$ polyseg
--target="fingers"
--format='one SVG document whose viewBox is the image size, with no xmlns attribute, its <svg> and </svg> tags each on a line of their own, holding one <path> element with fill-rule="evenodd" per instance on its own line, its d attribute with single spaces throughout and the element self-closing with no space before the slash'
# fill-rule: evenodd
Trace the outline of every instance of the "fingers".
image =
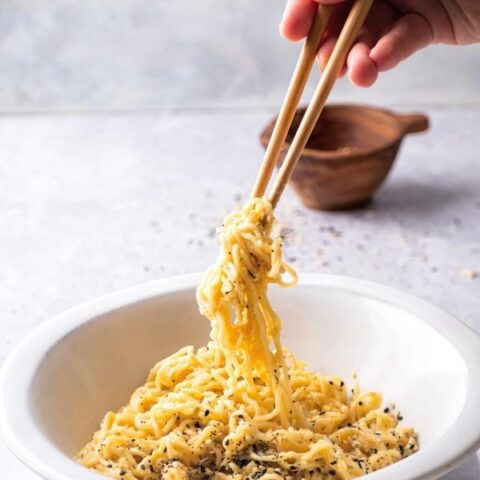
<svg viewBox="0 0 480 480">
<path fill-rule="evenodd" d="M 433 37 L 432 29 L 423 16 L 412 13 L 403 14 L 387 3 L 377 2 L 372 8 L 361 36 L 355 43 L 348 55 L 346 65 L 341 73 L 342 76 L 348 67 L 349 76 L 352 83 L 362 87 L 368 87 L 376 81 L 378 73 L 393 68 L 416 51 L 425 47 L 432 43 Z M 330 4 L 337 3 L 343 3 L 333 9 L 323 42 L 319 49 L 318 56 L 321 68 L 324 69 L 333 50 L 341 27 L 348 11 L 349 2 L 340 0 L 289 0 L 285 12 L 280 29 L 283 36 L 290 40 L 298 40 L 305 37 L 309 32 L 318 3 Z"/>
<path fill-rule="evenodd" d="M 322 42 L 317 55 L 319 61 L 320 67 L 322 70 L 325 68 L 337 41 L 337 36 L 331 36 Z"/>
<path fill-rule="evenodd" d="M 364 37 L 363 39 L 359 39 L 352 48 L 347 57 L 347 64 L 350 81 L 360 87 L 370 87 L 377 80 L 378 74 L 378 69 L 376 64 L 370 57 L 370 51 L 371 45 L 375 43 L 374 37 Z"/>
<path fill-rule="evenodd" d="M 376 81 L 379 72 L 376 63 L 370 56 L 371 49 L 386 32 L 390 31 L 393 25 L 398 18 L 399 12 L 394 9 L 388 4 L 381 2 L 375 2 L 370 11 L 365 24 L 361 31 L 359 36 L 352 47 L 347 57 L 345 67 L 343 68 L 342 75 L 348 70 L 350 81 L 360 87 L 369 87 Z M 321 68 L 324 69 L 332 52 L 341 29 L 350 10 L 349 5 L 347 4 L 341 7 L 336 7 L 337 15 L 329 29 L 329 36 L 320 48 L 318 53 Z"/>
<path fill-rule="evenodd" d="M 283 37 L 292 41 L 297 41 L 307 36 L 311 26 L 314 15 L 319 3 L 328 5 L 329 4 L 344 3 L 349 0 L 288 0 L 280 26 L 280 32 Z"/>
<path fill-rule="evenodd" d="M 348 55 L 345 65 L 340 73 L 340 77 L 344 75 L 348 69 L 350 81 L 358 86 L 365 87 L 371 86 L 376 80 L 378 76 L 378 70 L 376 65 L 369 57 L 371 45 L 375 43 L 373 37 L 361 36 L 354 45 Z M 322 44 L 318 55 L 321 69 L 324 70 L 338 38 L 332 37 Z"/>
<path fill-rule="evenodd" d="M 345 65 L 339 75 L 342 76 L 348 71 L 350 80 L 355 84 L 362 87 L 367 87 L 372 85 L 376 80 L 378 76 L 378 70 L 375 64 L 369 57 L 370 49 L 376 42 L 379 36 L 378 28 L 368 22 L 363 28 L 347 56 Z M 331 32 L 326 40 L 322 44 L 318 53 L 318 57 L 321 69 L 324 70 L 331 55 L 338 39 L 339 31 L 330 30 Z M 334 25 L 342 25 L 346 22 L 343 21 Z"/>
<path fill-rule="evenodd" d="M 317 6 L 317 2 L 314 0 L 288 0 L 280 26 L 280 32 L 282 36 L 291 41 L 296 41 L 305 37 L 309 32 Z"/>
<path fill-rule="evenodd" d="M 433 36 L 430 26 L 422 16 L 414 14 L 408 14 L 401 17 L 395 22 L 391 26 L 378 40 L 372 32 L 368 33 L 354 45 L 349 54 L 347 60 L 350 80 L 355 84 L 362 87 L 369 87 L 376 81 L 379 72 L 389 70 L 418 50 L 427 46 L 432 42 Z"/>
<path fill-rule="evenodd" d="M 422 16 L 411 13 L 400 18 L 391 28 L 377 43 L 372 49 L 369 55 L 371 60 L 375 63 L 380 72 L 391 69 L 418 50 L 422 49 L 432 43 L 433 35 L 431 28 L 427 21 Z"/>
<path fill-rule="evenodd" d="M 317 54 L 321 69 L 324 69 L 335 46 L 336 42 L 350 10 L 350 2 L 341 2 L 345 5 L 340 5 L 334 8 L 331 14 L 326 30 L 325 35 Z"/>
</svg>

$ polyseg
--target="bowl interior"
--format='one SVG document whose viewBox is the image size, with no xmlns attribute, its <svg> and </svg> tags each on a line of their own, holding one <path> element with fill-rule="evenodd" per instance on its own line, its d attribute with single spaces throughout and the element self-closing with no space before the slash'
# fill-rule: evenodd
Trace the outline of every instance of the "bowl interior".
<svg viewBox="0 0 480 480">
<path fill-rule="evenodd" d="M 349 383 L 355 370 L 363 388 L 381 391 L 386 402 L 394 401 L 404 417 L 404 422 L 419 430 L 422 449 L 441 437 L 460 414 L 466 396 L 468 376 L 465 362 L 454 347 L 440 334 L 413 314 L 387 302 L 350 291 L 315 285 L 302 285 L 288 290 L 272 289 L 272 302 L 284 321 L 283 342 L 313 369 L 329 374 L 341 374 Z M 108 312 L 89 321 L 66 336 L 52 348 L 39 367 L 30 389 L 30 410 L 42 431 L 58 449 L 70 457 L 74 456 L 96 429 L 104 414 L 125 404 L 136 387 L 143 383 L 149 370 L 156 362 L 187 344 L 204 345 L 208 339 L 209 324 L 198 314 L 193 288 L 174 294 L 160 295 Z M 27 446 L 33 441 L 25 437 L 23 441 Z"/>
<path fill-rule="evenodd" d="M 382 148 L 396 141 L 400 140 L 404 133 L 400 125 L 394 116 L 382 110 L 370 107 L 339 105 L 325 107 L 307 143 L 306 148 L 326 152 L 358 153 Z M 291 143 L 306 110 L 301 108 L 295 115 L 292 125 L 287 136 L 287 143 Z"/>
</svg>

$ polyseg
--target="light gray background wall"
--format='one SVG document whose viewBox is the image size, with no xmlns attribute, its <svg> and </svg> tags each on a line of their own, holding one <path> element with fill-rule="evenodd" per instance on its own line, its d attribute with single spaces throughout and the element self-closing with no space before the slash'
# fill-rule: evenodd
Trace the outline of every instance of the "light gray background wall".
<svg viewBox="0 0 480 480">
<path fill-rule="evenodd" d="M 0 111 L 74 110 L 95 109 L 136 109 L 170 107 L 197 107 L 278 106 L 296 59 L 299 45 L 289 44 L 278 35 L 278 25 L 284 4 L 282 0 L 3 0 L 0 5 Z M 374 89 L 366 90 L 353 88 L 346 82 L 338 83 L 333 99 L 395 104 L 440 105 L 480 105 L 480 46 L 462 47 L 434 47 L 417 55 L 392 73 L 384 74 Z"/>
</svg>

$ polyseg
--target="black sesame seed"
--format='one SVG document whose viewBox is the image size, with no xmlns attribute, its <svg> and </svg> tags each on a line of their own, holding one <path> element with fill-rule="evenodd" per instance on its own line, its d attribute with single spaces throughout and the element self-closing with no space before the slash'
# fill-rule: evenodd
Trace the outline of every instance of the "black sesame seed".
<svg viewBox="0 0 480 480">
<path fill-rule="evenodd" d="M 240 458 L 242 459 L 235 460 L 235 462 L 238 466 L 242 468 L 249 464 L 249 460 L 246 458 Z"/>
</svg>

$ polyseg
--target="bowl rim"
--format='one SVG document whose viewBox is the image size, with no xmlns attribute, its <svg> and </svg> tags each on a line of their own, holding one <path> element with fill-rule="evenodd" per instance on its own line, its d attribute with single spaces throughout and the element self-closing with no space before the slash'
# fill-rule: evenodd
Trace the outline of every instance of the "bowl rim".
<svg viewBox="0 0 480 480">
<path fill-rule="evenodd" d="M 0 371 L 0 435 L 15 455 L 33 471 L 50 480 L 92 480 L 106 477 L 90 471 L 70 459 L 47 439 L 33 419 L 30 409 L 13 409 L 12 405 L 28 405 L 29 388 L 36 371 L 44 357 L 57 342 L 80 326 L 107 312 L 154 297 L 194 290 L 202 274 L 188 274 L 158 280 L 134 286 L 94 299 L 71 308 L 44 322 L 25 337 L 12 351 L 3 364 Z M 459 415 L 445 434 L 417 453 L 387 468 L 368 475 L 372 480 L 426 480 L 436 478 L 452 469 L 480 447 L 480 417 L 478 413 L 480 398 L 480 336 L 472 329 L 452 315 L 430 303 L 396 288 L 357 278 L 330 274 L 300 273 L 298 285 L 324 287 L 344 291 L 388 303 L 412 314 L 438 332 L 454 347 L 465 362 L 468 374 L 468 387 L 464 405 Z M 51 465 L 41 456 L 24 445 L 16 430 L 20 427 L 36 437 L 44 450 L 55 456 L 55 465 Z M 18 422 L 14 425 L 10 420 L 13 413 Z"/>
<path fill-rule="evenodd" d="M 308 156 L 321 163 L 326 163 L 342 161 L 347 162 L 353 160 L 365 159 L 371 161 L 372 157 L 384 151 L 400 145 L 404 137 L 415 132 L 410 132 L 401 121 L 402 113 L 397 113 L 392 110 L 367 104 L 341 103 L 329 103 L 324 106 L 324 111 L 344 109 L 349 110 L 360 110 L 380 115 L 384 117 L 397 125 L 398 131 L 398 136 L 391 140 L 385 142 L 378 146 L 367 149 L 363 149 L 352 152 L 346 152 L 339 150 L 335 150 L 329 151 L 306 147 L 303 149 L 302 156 Z M 268 144 L 276 122 L 279 115 L 275 115 L 262 129 L 259 136 L 260 142 L 264 149 Z M 378 160 L 384 162 L 388 161 L 393 164 L 398 152 L 395 152 L 391 159 L 379 158 Z M 286 138 L 282 150 L 289 148 L 292 142 Z M 300 106 L 295 110 L 295 114 L 306 111 L 306 106 Z M 428 122 L 428 117 L 424 115 L 427 120 Z"/>
</svg>

